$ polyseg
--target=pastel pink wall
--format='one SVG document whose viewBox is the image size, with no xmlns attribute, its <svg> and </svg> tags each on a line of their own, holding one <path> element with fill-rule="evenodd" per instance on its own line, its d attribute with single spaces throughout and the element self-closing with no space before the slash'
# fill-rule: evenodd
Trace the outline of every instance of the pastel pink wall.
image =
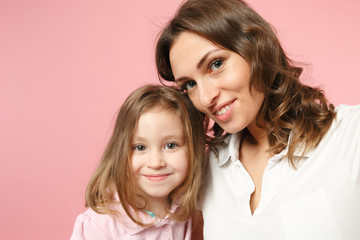
<svg viewBox="0 0 360 240">
<path fill-rule="evenodd" d="M 84 210 L 84 190 L 102 152 L 111 131 L 115 113 L 128 93 L 144 83 L 157 83 L 153 58 L 154 40 L 161 27 L 174 12 L 181 0 L 94 1 L 76 0 L 21 0 L 0 0 L 0 190 L 0 239 L 69 239 L 76 215 Z M 275 26 L 286 51 L 294 58 L 311 64 L 312 79 L 306 80 L 309 84 L 323 86 L 331 101 L 335 103 L 359 104 L 360 60 L 360 0 L 313 1 L 309 0 L 296 1 L 278 0 L 249 0 L 250 4 Z"/>
</svg>

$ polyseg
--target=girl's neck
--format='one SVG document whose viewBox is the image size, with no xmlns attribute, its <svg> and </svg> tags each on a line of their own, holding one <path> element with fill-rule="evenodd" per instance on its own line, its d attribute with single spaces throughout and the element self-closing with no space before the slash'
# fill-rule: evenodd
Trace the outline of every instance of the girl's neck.
<svg viewBox="0 0 360 240">
<path fill-rule="evenodd" d="M 144 210 L 146 210 L 146 212 L 150 212 L 154 214 L 156 217 L 161 218 L 165 218 L 170 208 L 170 204 L 167 197 L 165 198 L 147 198 L 146 200 L 147 204 Z"/>
</svg>

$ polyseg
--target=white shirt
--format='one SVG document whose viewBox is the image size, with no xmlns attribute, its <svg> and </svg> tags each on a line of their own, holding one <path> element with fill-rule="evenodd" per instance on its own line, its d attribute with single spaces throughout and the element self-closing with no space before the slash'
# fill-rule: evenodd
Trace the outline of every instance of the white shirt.
<svg viewBox="0 0 360 240">
<path fill-rule="evenodd" d="M 296 239 L 307 240 L 317 239 L 332 240 L 338 239 L 351 240 L 360 240 L 360 106 L 348 106 L 342 105 L 337 108 L 337 116 L 330 129 L 316 149 L 308 152 L 295 169 L 289 163 L 286 157 L 287 149 L 269 159 L 263 177 L 261 199 L 257 208 L 252 216 L 249 203 L 250 196 L 254 190 L 254 184 L 249 174 L 238 159 L 238 153 L 240 138 L 240 133 L 228 136 L 224 146 L 219 147 L 219 159 L 214 153 L 210 153 L 210 166 L 208 183 L 202 207 L 204 219 L 204 240 L 250 239 L 259 240 L 263 239 L 292 240 Z"/>
</svg>

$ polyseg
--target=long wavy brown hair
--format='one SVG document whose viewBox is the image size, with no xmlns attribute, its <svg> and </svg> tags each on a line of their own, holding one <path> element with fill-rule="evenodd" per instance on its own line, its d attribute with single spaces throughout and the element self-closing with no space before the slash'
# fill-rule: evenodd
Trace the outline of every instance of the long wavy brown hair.
<svg viewBox="0 0 360 240">
<path fill-rule="evenodd" d="M 137 195 L 134 186 L 132 179 L 131 156 L 133 151 L 132 142 L 139 118 L 144 113 L 158 106 L 165 111 L 172 111 L 179 116 L 183 125 L 185 142 L 186 142 L 188 165 L 188 173 L 186 178 L 183 183 L 173 190 L 169 195 L 169 203 L 175 203 L 179 205 L 178 209 L 173 213 L 169 213 L 171 218 L 176 221 L 184 221 L 192 217 L 196 212 L 199 193 L 204 183 L 204 178 L 201 176 L 205 174 L 206 162 L 204 155 L 205 141 L 204 115 L 198 112 L 192 104 L 190 100 L 179 91 L 173 88 L 159 85 L 147 85 L 138 89 L 131 93 L 122 106 L 118 114 L 113 133 L 108 143 L 100 162 L 89 183 L 86 192 L 86 206 L 91 207 L 94 211 L 104 214 L 109 214 L 115 217 L 121 217 L 116 210 L 116 204 L 121 204 L 127 215 L 136 223 L 142 225 L 148 225 L 148 223 L 143 223 L 138 216 L 139 211 L 143 211 L 147 205 L 139 206 L 136 200 L 142 196 Z"/>
<path fill-rule="evenodd" d="M 247 61 L 250 67 L 250 90 L 253 85 L 258 90 L 264 93 L 265 97 L 257 116 L 257 124 L 267 130 L 270 149 L 273 153 L 279 153 L 288 146 L 288 154 L 289 160 L 294 167 L 294 154 L 297 148 L 303 149 L 303 154 L 308 150 L 317 146 L 330 127 L 335 115 L 334 106 L 328 102 L 322 90 L 318 88 L 307 86 L 301 83 L 299 79 L 303 69 L 288 58 L 271 26 L 257 13 L 244 2 L 239 0 L 188 0 L 180 8 L 160 34 L 156 46 L 156 63 L 160 81 L 165 84 L 165 81 L 175 81 L 171 68 L 169 57 L 170 48 L 179 35 L 185 31 L 196 33 L 221 47 L 237 53 Z M 213 137 L 210 144 L 214 146 L 223 140 L 226 135 L 216 122 L 211 129 Z"/>
</svg>

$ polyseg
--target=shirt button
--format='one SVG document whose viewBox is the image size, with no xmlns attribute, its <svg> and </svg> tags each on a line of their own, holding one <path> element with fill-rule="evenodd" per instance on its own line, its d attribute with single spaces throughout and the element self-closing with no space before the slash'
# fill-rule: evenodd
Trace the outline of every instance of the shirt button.
<svg viewBox="0 0 360 240">
<path fill-rule="evenodd" d="M 169 231 L 171 227 L 168 225 L 166 225 L 165 228 L 166 231 Z"/>
</svg>

